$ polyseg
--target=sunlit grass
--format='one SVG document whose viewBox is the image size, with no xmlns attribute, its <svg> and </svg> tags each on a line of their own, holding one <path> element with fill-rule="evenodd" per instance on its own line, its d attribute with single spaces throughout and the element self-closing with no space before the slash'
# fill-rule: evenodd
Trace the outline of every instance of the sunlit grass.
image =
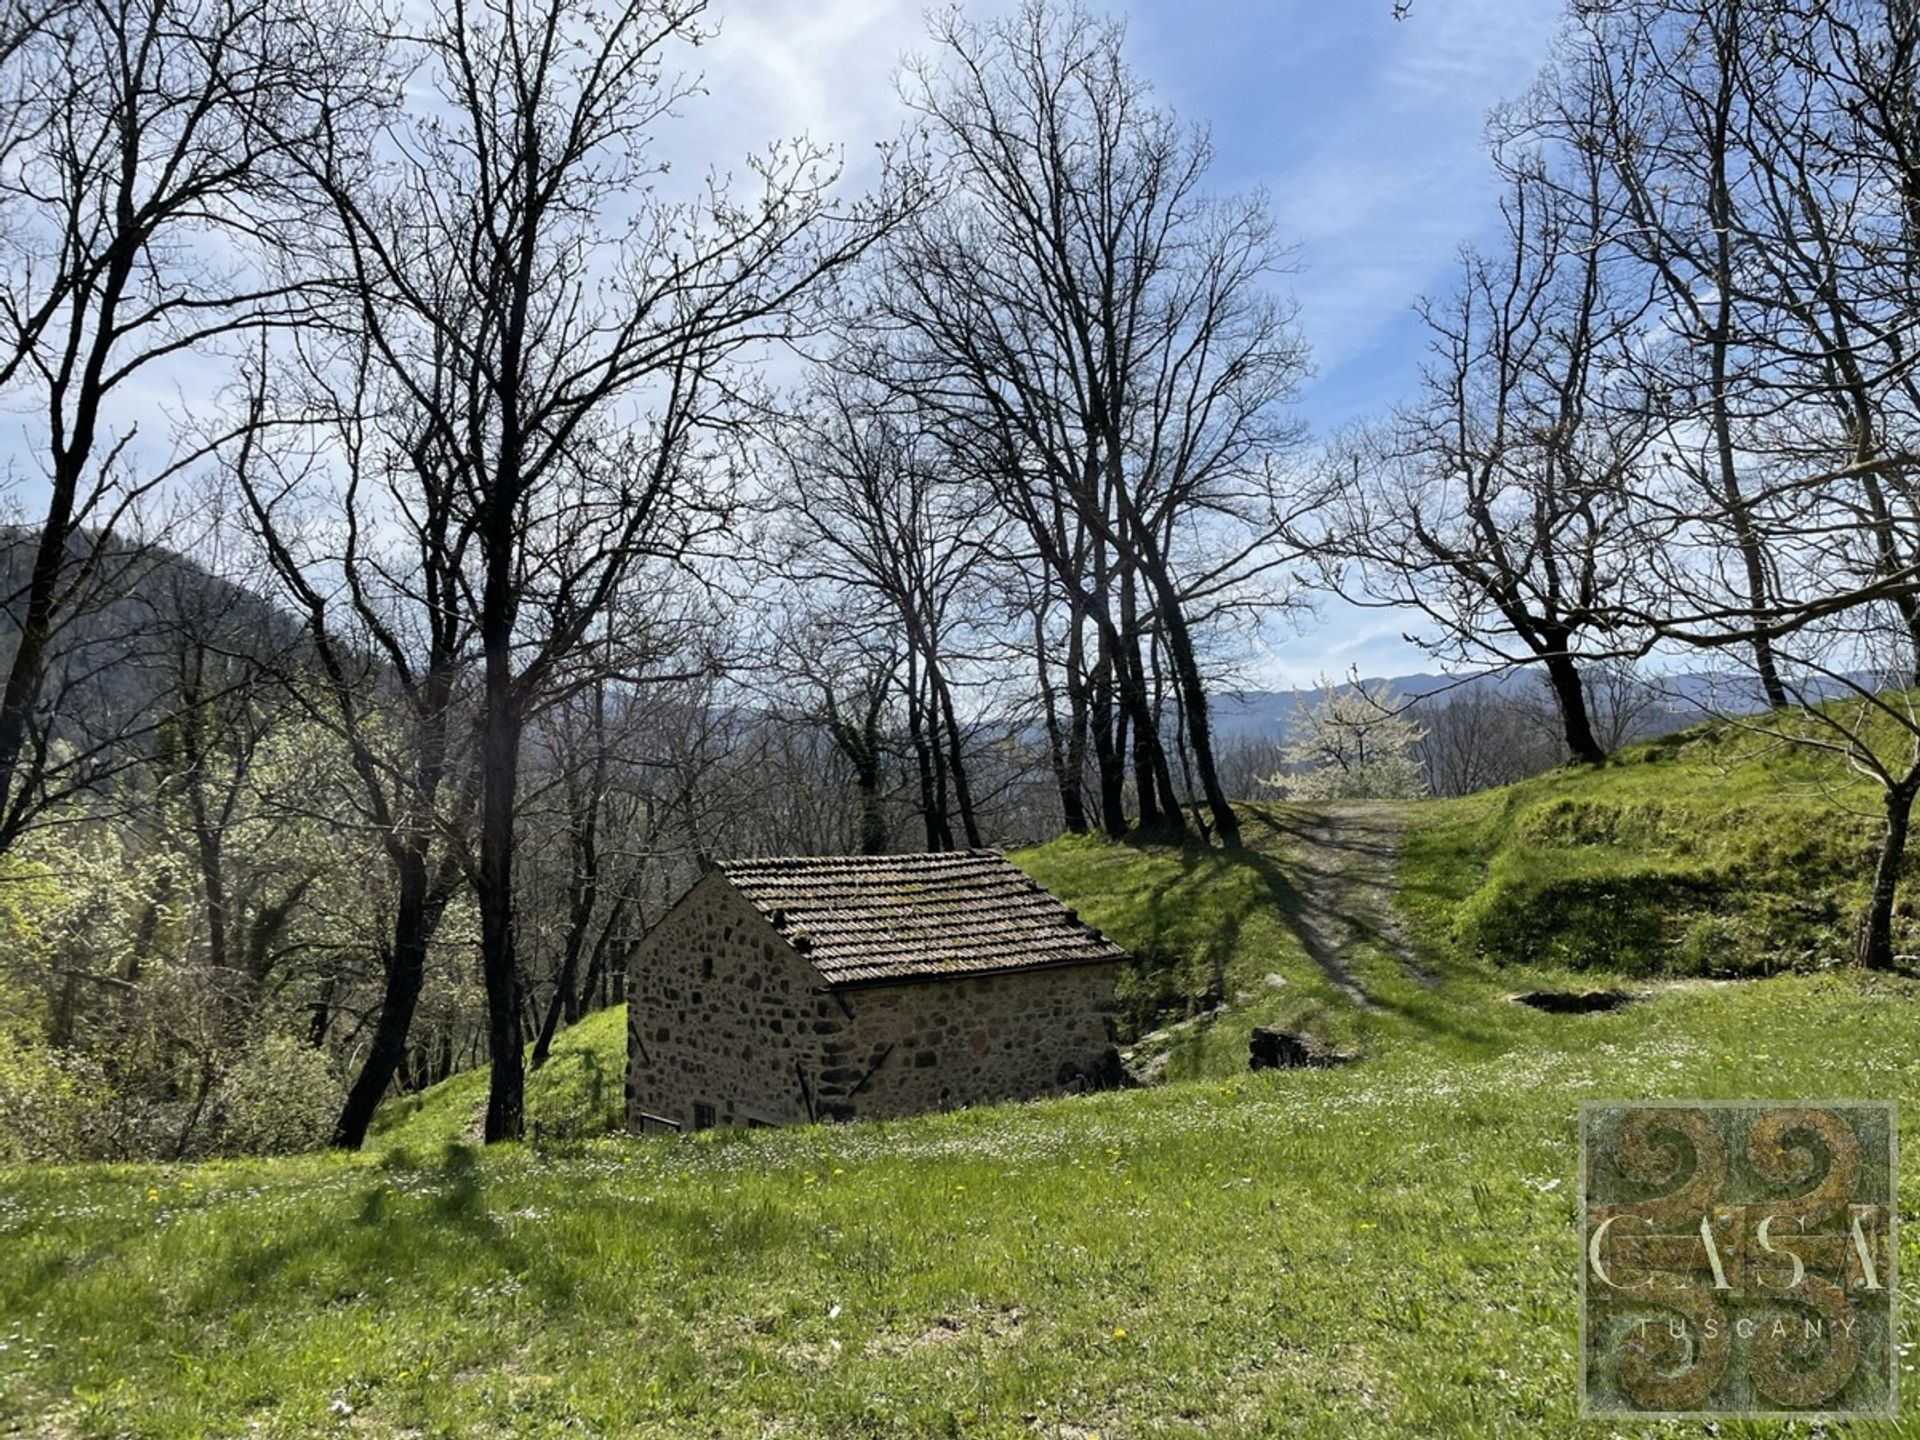
<svg viewBox="0 0 1920 1440">
<path fill-rule="evenodd" d="M 603 1134 L 620 1126 L 623 1108 L 625 1053 L 624 1006 L 586 1016 L 579 1024 L 558 1034 L 545 1066 L 528 1072 L 527 1109 L 530 1134 L 540 1139 L 571 1139 Z M 483 1069 L 460 1074 L 417 1095 L 389 1100 L 376 1115 L 370 1142 L 377 1148 L 432 1146 L 468 1139 L 478 1140 L 487 1097 L 487 1075 Z"/>
<path fill-rule="evenodd" d="M 1344 1071 L 1260 1075 L 888 1124 L 543 1150 L 391 1152 L 381 1161 L 304 1160 L 171 1168 L 41 1170 L 8 1174 L 0 1216 L 5 1412 L 86 1434 L 163 1435 L 340 1433 L 344 1405 L 362 1434 L 1026 1435 L 1032 1422 L 1106 1434 L 1573 1434 L 1574 1104 L 1582 1095 L 1919 1095 L 1909 988 L 1797 976 L 1736 987 L 1688 987 L 1626 1012 L 1580 1019 L 1512 1012 L 1503 1049 L 1477 1061 L 1411 1042 Z"/>
</svg>

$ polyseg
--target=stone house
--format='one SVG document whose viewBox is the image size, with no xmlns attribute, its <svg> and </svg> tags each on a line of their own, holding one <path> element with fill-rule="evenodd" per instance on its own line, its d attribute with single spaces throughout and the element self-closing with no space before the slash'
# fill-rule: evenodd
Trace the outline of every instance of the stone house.
<svg viewBox="0 0 1920 1440">
<path fill-rule="evenodd" d="M 627 1125 L 635 1132 L 886 1117 L 1059 1092 L 1111 1071 L 1110 1022 L 1117 968 L 1127 954 L 995 852 L 737 860 L 711 871 L 644 937 L 628 964 Z"/>
</svg>

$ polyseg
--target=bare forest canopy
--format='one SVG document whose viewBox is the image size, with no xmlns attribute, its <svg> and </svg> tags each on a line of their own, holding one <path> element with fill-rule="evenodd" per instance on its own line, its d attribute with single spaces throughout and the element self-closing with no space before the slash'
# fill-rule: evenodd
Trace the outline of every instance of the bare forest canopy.
<svg viewBox="0 0 1920 1440">
<path fill-rule="evenodd" d="M 1418 300 L 1427 365 L 1401 405 L 1334 435 L 1310 435 L 1296 404 L 1311 364 L 1285 280 L 1291 251 L 1263 196 L 1222 186 L 1205 124 L 1164 104 L 1118 23 L 1067 0 L 1032 0 L 997 20 L 940 10 L 898 80 L 906 119 L 859 187 L 822 142 L 777 142 L 691 186 L 668 184 L 654 146 L 702 97 L 691 54 L 723 16 L 700 0 L 429 4 L 401 26 L 350 0 L 0 0 L 0 389 L 22 425 L 19 504 L 0 541 L 0 1025 L 13 1045 L 0 1153 L 146 1155 L 362 1143 L 382 1098 L 485 1063 L 488 1141 L 523 1133 L 525 1078 L 564 1027 L 617 998 L 636 937 L 718 856 L 1006 846 L 1069 832 L 1237 848 L 1236 798 L 1482 789 L 1718 714 L 1828 753 L 1878 784 L 1886 827 L 1857 956 L 1882 966 L 1920 762 L 1920 513 L 1916 507 L 1920 17 L 1890 0 L 1800 6 L 1635 0 L 1571 7 L 1551 65 L 1489 122 L 1499 211 L 1447 290 Z M 1398 615 L 1437 673 L 1283 693 L 1250 690 L 1259 646 L 1333 596 Z M 172 383 L 192 402 L 156 419 L 152 393 Z"/>
</svg>

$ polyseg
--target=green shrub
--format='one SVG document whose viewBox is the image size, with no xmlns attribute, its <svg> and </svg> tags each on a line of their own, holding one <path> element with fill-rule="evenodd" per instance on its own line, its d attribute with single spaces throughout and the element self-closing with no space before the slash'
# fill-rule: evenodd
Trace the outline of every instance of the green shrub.
<svg viewBox="0 0 1920 1440">
<path fill-rule="evenodd" d="M 102 1075 L 83 1058 L 48 1047 L 24 1025 L 0 1026 L 0 1163 L 39 1162 L 67 1162 L 95 1157 L 94 1135 L 113 1095 Z"/>
<path fill-rule="evenodd" d="M 344 1100 L 344 1090 L 326 1053 L 283 1035 L 273 1034 L 255 1043 L 227 1070 L 220 1083 L 218 1103 L 220 1149 L 233 1154 L 289 1154 L 318 1148 L 327 1142 Z"/>
</svg>

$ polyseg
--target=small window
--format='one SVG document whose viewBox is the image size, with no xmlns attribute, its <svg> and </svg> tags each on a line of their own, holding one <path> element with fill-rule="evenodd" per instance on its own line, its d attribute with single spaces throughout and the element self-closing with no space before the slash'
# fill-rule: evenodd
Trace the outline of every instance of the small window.
<svg viewBox="0 0 1920 1440">
<path fill-rule="evenodd" d="M 714 1128 L 717 1122 L 715 1106 L 709 1102 L 694 1102 L 693 1111 L 693 1129 L 700 1130 Z"/>
<path fill-rule="evenodd" d="M 703 958 L 702 967 L 702 974 L 704 979 L 712 979 L 714 974 L 714 962 L 712 956 L 709 955 Z"/>
</svg>

